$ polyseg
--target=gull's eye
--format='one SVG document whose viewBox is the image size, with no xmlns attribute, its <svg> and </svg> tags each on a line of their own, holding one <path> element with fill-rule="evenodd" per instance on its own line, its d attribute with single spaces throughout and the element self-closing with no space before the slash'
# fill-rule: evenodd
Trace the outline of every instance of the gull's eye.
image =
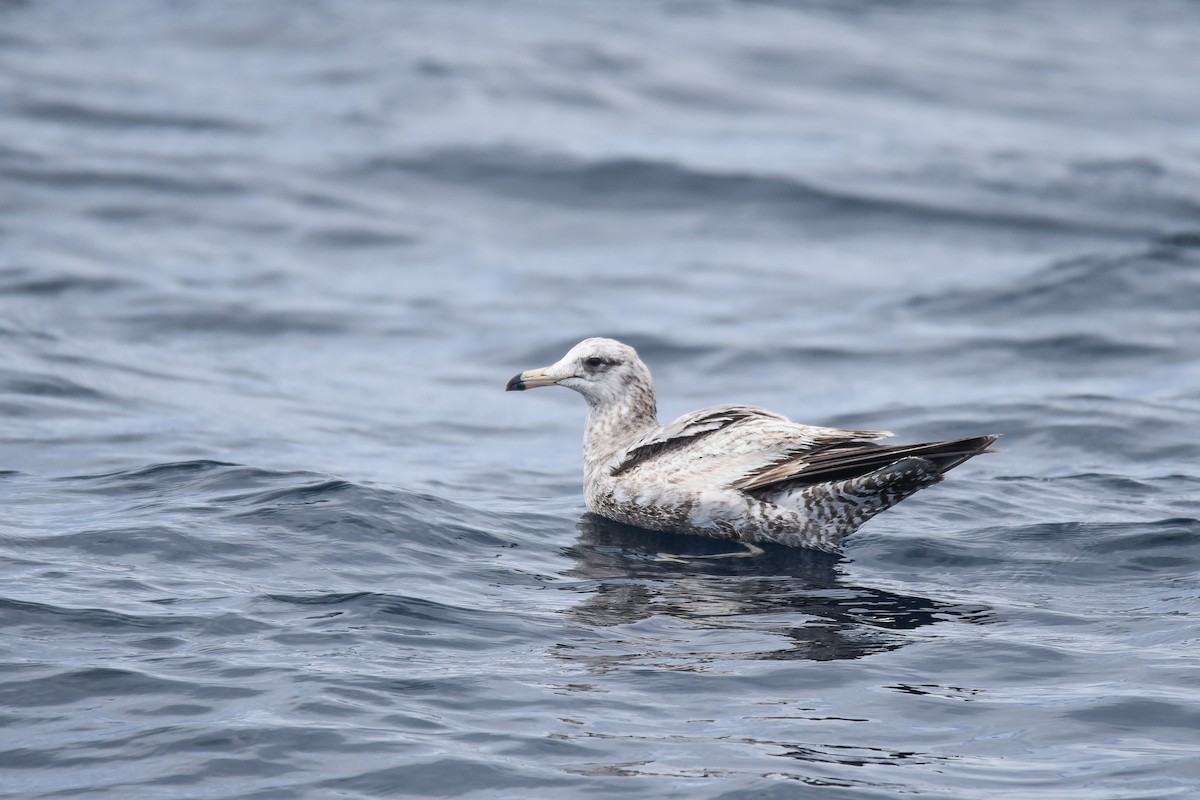
<svg viewBox="0 0 1200 800">
<path fill-rule="evenodd" d="M 605 362 L 603 358 L 597 356 L 593 356 L 584 360 L 584 364 L 591 369 L 596 369 L 603 365 Z"/>
</svg>

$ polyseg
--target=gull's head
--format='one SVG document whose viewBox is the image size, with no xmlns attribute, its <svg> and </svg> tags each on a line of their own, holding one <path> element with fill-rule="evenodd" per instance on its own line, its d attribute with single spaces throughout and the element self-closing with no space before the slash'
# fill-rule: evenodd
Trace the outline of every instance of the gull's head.
<svg viewBox="0 0 1200 800">
<path fill-rule="evenodd" d="M 506 386 L 507 391 L 522 390 L 552 385 L 561 385 L 579 392 L 590 404 L 601 405 L 622 400 L 630 396 L 653 391 L 650 373 L 633 348 L 616 340 L 603 338 L 589 338 L 572 347 L 563 358 L 547 367 L 525 371 L 513 377 Z"/>
</svg>

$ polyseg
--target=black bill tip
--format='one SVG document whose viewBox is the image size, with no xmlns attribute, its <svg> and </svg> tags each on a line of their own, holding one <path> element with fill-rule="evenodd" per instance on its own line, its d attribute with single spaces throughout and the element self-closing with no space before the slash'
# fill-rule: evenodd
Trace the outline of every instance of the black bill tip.
<svg viewBox="0 0 1200 800">
<path fill-rule="evenodd" d="M 505 391 L 525 391 L 526 386 L 522 379 L 522 374 L 519 373 L 509 380 L 506 385 Z"/>
</svg>

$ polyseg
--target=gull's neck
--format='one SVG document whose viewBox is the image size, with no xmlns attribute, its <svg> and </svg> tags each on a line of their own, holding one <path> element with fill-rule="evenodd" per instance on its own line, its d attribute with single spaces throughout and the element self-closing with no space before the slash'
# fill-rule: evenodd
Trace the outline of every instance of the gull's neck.
<svg viewBox="0 0 1200 800">
<path fill-rule="evenodd" d="M 658 429 L 655 393 L 653 387 L 639 382 L 628 386 L 619 398 L 587 398 L 589 409 L 583 444 L 585 477 L 588 481 L 619 452 L 644 435 Z"/>
</svg>

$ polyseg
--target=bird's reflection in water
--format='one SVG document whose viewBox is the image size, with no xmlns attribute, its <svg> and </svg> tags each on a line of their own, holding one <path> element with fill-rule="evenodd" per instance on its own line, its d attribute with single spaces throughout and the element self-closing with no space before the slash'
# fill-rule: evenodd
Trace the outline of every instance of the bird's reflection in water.
<svg viewBox="0 0 1200 800">
<path fill-rule="evenodd" d="M 766 546 L 763 553 L 749 557 L 712 559 L 703 557 L 739 551 L 737 544 L 700 537 L 661 533 L 625 526 L 588 513 L 580 520 L 578 541 L 570 550 L 577 563 L 568 575 L 578 580 L 571 588 L 589 595 L 570 612 L 579 621 L 596 628 L 626 626 L 658 616 L 684 621 L 691 630 L 741 632 L 749 636 L 717 638 L 716 643 L 703 636 L 672 649 L 676 669 L 720 658 L 837 660 L 854 658 L 900 647 L 909 639 L 903 633 L 949 619 L 976 622 L 987 620 L 987 608 L 958 606 L 930 599 L 849 584 L 837 569 L 842 556 L 779 546 Z M 626 636 L 624 642 L 608 640 L 608 653 L 576 653 L 570 657 L 613 662 L 643 661 L 636 642 Z"/>
</svg>

